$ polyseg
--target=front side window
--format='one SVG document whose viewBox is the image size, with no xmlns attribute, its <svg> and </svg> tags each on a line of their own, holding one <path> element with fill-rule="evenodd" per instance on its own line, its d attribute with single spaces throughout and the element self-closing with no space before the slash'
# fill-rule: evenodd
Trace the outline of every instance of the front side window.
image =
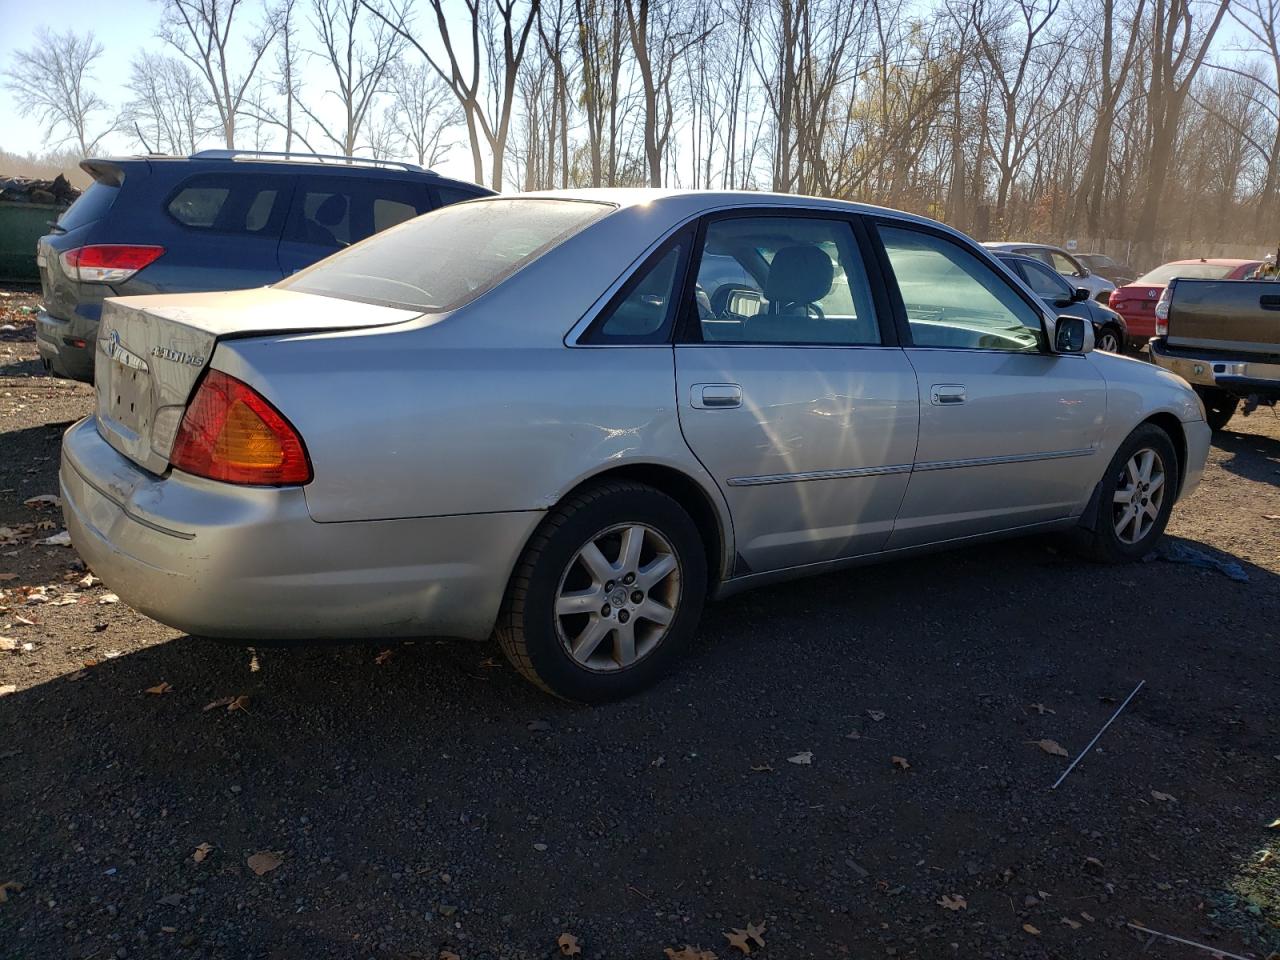
<svg viewBox="0 0 1280 960">
<path fill-rule="evenodd" d="M 1083 276 L 1084 272 L 1080 265 L 1074 259 L 1059 251 L 1050 251 L 1050 256 L 1053 262 L 1054 269 L 1061 274 L 1069 276 Z"/>
<path fill-rule="evenodd" d="M 844 220 L 800 217 L 743 217 L 712 221 L 707 227 L 694 291 L 701 339 L 705 342 L 873 345 L 882 343 L 869 291 L 869 285 L 851 226 Z"/>
<path fill-rule="evenodd" d="M 916 346 L 958 349 L 982 349 L 1035 353 L 1041 348 L 1041 315 L 1017 294 L 1014 288 L 987 264 L 955 242 L 931 233 L 903 227 L 882 225 L 878 228 L 903 302 L 913 342 Z"/>
<path fill-rule="evenodd" d="M 167 213 L 184 227 L 227 233 L 278 236 L 288 192 L 286 178 L 242 173 L 197 175 L 184 182 L 166 204 Z"/>
<path fill-rule="evenodd" d="M 308 293 L 432 312 L 443 312 L 463 306 L 556 245 L 614 209 L 610 204 L 569 200 L 496 198 L 472 203 L 447 206 L 376 235 L 282 281 L 278 286 Z"/>
<path fill-rule="evenodd" d="M 1047 300 L 1054 301 L 1072 298 L 1072 289 L 1059 273 L 1051 270 L 1037 263 L 1024 262 L 1019 265 L 1023 267 L 1029 285 L 1037 295 Z"/>
</svg>

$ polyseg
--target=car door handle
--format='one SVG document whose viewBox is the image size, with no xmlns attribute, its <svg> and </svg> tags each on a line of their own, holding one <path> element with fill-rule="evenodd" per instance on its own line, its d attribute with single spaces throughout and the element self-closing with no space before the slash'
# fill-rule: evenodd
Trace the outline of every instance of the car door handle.
<svg viewBox="0 0 1280 960">
<path fill-rule="evenodd" d="M 701 409 L 735 408 L 742 407 L 742 389 L 740 385 L 731 383 L 725 383 L 707 384 L 693 384 L 691 394 L 691 403 L 693 407 Z"/>
<path fill-rule="evenodd" d="M 966 389 L 964 385 L 949 384 L 936 384 L 931 387 L 931 404 L 936 405 L 952 405 L 965 403 L 967 397 Z"/>
</svg>

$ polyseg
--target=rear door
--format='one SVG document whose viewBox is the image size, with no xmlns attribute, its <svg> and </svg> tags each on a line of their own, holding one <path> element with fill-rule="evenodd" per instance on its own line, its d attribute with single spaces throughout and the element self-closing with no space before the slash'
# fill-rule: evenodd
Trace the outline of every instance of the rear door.
<svg viewBox="0 0 1280 960">
<path fill-rule="evenodd" d="M 1054 355 L 1043 350 L 1042 310 L 972 248 L 949 235 L 926 226 L 884 219 L 875 225 L 886 265 L 885 273 L 906 350 L 919 384 L 920 426 L 914 468 L 888 548 L 893 549 L 987 533 L 1064 518 L 1083 505 L 1104 467 L 1097 456 L 1106 408 L 1106 384 L 1088 357 Z"/>
<path fill-rule="evenodd" d="M 285 275 L 289 275 L 317 261 L 383 230 L 436 208 L 439 204 L 435 190 L 425 183 L 384 178 L 367 179 L 353 176 L 323 176 L 301 175 L 280 247 L 280 266 Z"/>
<path fill-rule="evenodd" d="M 675 349 L 678 412 L 685 440 L 722 489 L 733 518 L 739 575 L 872 553 L 884 547 L 906 487 L 916 442 L 918 403 L 915 376 L 887 320 L 887 307 L 868 281 L 859 239 L 860 225 L 849 219 L 800 210 L 736 212 L 707 221 L 697 244 L 696 284 Z"/>
<path fill-rule="evenodd" d="M 199 173 L 182 180 L 163 200 L 162 216 L 170 222 L 161 239 L 166 253 L 130 281 L 124 294 L 196 292 L 251 288 L 268 285 L 282 278 L 277 251 L 293 188 L 292 176 L 240 168 Z"/>
</svg>

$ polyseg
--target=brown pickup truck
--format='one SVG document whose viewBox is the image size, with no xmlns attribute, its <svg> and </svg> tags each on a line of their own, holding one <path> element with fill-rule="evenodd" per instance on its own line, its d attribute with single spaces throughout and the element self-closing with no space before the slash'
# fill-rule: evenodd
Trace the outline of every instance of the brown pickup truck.
<svg viewBox="0 0 1280 960">
<path fill-rule="evenodd" d="M 1245 416 L 1261 405 L 1272 406 L 1280 399 L 1280 282 L 1273 280 L 1223 280 L 1175 279 L 1166 287 L 1156 308 L 1156 337 L 1149 343 L 1152 362 L 1183 377 L 1193 386 L 1205 405 L 1208 424 L 1216 431 L 1224 427 L 1243 400 Z"/>
</svg>

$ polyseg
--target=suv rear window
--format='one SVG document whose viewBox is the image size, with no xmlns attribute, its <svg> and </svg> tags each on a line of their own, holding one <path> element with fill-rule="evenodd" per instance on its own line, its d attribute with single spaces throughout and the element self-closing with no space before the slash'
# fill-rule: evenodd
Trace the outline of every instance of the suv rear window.
<svg viewBox="0 0 1280 960">
<path fill-rule="evenodd" d="M 119 192 L 120 188 L 95 181 L 86 190 L 57 221 L 57 226 L 64 230 L 69 231 L 101 219 L 106 216 Z"/>
<path fill-rule="evenodd" d="M 551 199 L 493 199 L 443 208 L 373 236 L 276 285 L 301 292 L 433 312 L 444 312 L 464 305 L 570 236 L 611 211 L 612 205 L 595 202 Z"/>
<path fill-rule="evenodd" d="M 237 173 L 219 174 L 196 175 L 183 183 L 166 204 L 167 213 L 185 227 L 221 232 L 252 234 L 278 234 L 288 198 L 288 179 L 284 177 Z"/>
</svg>

